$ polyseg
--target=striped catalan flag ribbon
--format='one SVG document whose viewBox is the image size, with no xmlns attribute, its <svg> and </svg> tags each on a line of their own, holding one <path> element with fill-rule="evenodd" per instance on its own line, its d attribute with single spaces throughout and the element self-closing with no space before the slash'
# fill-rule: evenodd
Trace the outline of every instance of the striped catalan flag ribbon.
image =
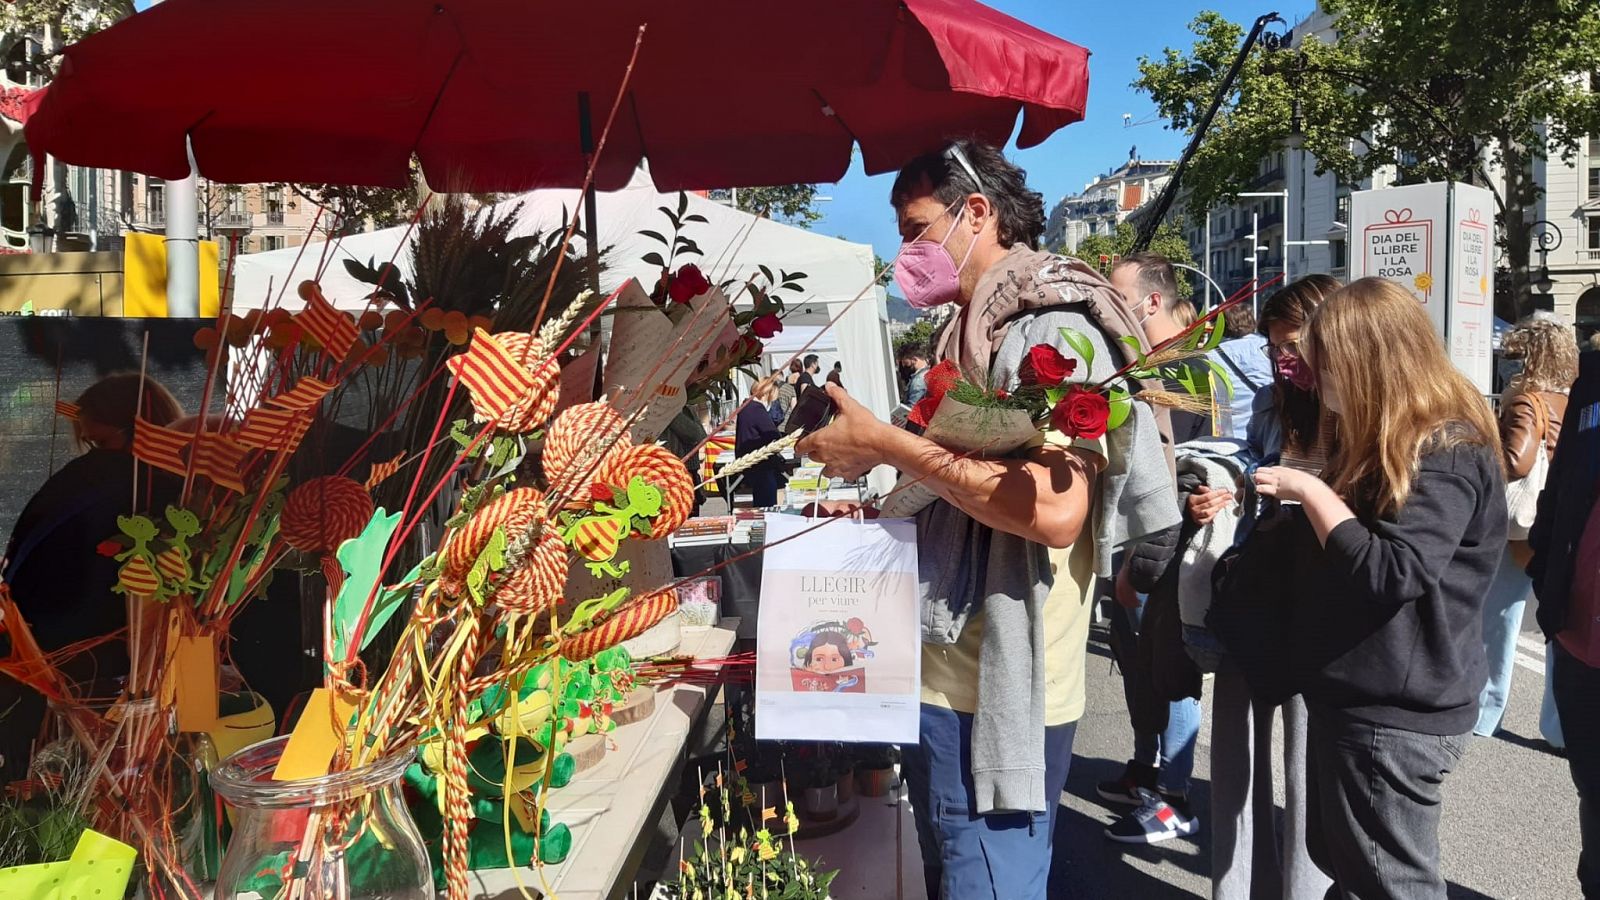
<svg viewBox="0 0 1600 900">
<path fill-rule="evenodd" d="M 77 421 L 81 411 L 78 405 L 70 402 L 57 400 L 54 405 L 55 414 L 71 421 Z"/>
<path fill-rule="evenodd" d="M 475 329 L 474 335 L 466 352 L 457 355 L 445 362 L 450 370 L 469 391 L 475 412 L 484 420 L 498 420 L 513 404 L 527 395 L 533 387 L 533 380 L 526 370 L 501 343 L 483 329 Z"/>
<path fill-rule="evenodd" d="M 333 388 L 334 384 L 312 377 L 302 377 L 292 390 L 267 399 L 265 402 L 273 406 L 288 410 L 297 411 L 309 409 L 319 404 L 324 396 Z"/>
<path fill-rule="evenodd" d="M 247 410 L 241 429 L 235 436 L 238 442 L 245 446 L 260 449 L 293 452 L 303 438 L 311 423 L 311 414 L 301 411 L 273 409 L 258 407 Z"/>
<path fill-rule="evenodd" d="M 403 451 L 388 461 L 374 463 L 371 467 L 368 477 L 363 486 L 370 491 L 398 471 L 404 458 L 405 454 Z"/>
<path fill-rule="evenodd" d="M 199 435 L 196 447 L 196 473 L 208 478 L 216 485 L 237 493 L 245 493 L 245 487 L 242 478 L 245 457 L 249 448 L 235 437 L 214 432 L 204 432 Z"/>
<path fill-rule="evenodd" d="M 135 416 L 132 454 L 142 462 L 157 468 L 180 475 L 187 474 L 186 450 L 194 439 L 193 434 L 153 424 L 142 417 Z"/>
<path fill-rule="evenodd" d="M 356 323 L 326 300 L 319 290 L 311 290 L 304 309 L 295 318 L 296 322 L 323 347 L 326 352 L 336 360 L 343 360 L 358 335 Z"/>
</svg>

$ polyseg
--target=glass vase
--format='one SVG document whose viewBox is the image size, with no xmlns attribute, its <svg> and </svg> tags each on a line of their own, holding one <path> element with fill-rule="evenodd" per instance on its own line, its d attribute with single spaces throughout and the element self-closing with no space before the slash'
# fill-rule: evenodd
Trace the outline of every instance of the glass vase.
<svg viewBox="0 0 1600 900">
<path fill-rule="evenodd" d="M 234 826 L 213 894 L 215 900 L 267 898 L 299 896 L 321 900 L 435 900 L 432 872 L 422 840 L 401 795 L 401 777 L 412 760 L 410 753 L 392 756 L 365 767 L 305 780 L 275 781 L 271 778 L 288 739 L 281 737 L 247 747 L 226 760 L 212 778 L 212 786 L 231 808 Z"/>
</svg>

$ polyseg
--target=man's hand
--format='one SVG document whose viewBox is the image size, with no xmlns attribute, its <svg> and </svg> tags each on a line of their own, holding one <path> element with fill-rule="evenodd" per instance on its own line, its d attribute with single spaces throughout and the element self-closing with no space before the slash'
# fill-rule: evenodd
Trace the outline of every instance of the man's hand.
<svg viewBox="0 0 1600 900">
<path fill-rule="evenodd" d="M 1232 491 L 1224 489 L 1213 489 L 1205 485 L 1200 485 L 1190 495 L 1186 501 L 1186 513 L 1189 519 L 1197 525 L 1204 526 L 1208 524 L 1224 509 L 1234 502 L 1234 495 Z"/>
<path fill-rule="evenodd" d="M 825 389 L 835 405 L 836 412 L 830 424 L 800 441 L 796 447 L 796 454 L 823 464 L 823 476 L 838 477 L 853 481 L 885 461 L 880 438 L 885 430 L 894 431 L 893 426 L 878 419 L 839 386 L 829 382 Z"/>
</svg>

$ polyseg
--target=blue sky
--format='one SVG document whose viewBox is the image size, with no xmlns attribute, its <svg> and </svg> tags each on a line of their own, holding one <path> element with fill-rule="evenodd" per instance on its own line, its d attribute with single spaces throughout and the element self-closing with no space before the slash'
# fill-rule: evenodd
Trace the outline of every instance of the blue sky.
<svg viewBox="0 0 1600 900">
<path fill-rule="evenodd" d="M 1031 185 L 1045 195 L 1047 209 L 1065 194 L 1079 192 L 1088 181 L 1127 160 L 1130 147 L 1137 146 L 1141 158 L 1177 158 L 1185 142 L 1183 136 L 1166 130 L 1147 98 L 1128 87 L 1136 76 L 1139 55 L 1158 56 L 1166 46 L 1186 48 L 1193 44 L 1186 27 L 1198 11 L 1211 8 L 1245 25 L 1257 16 L 1274 9 L 1291 25 L 1313 9 L 1313 0 L 1291 0 L 1276 6 L 1241 0 L 1148 0 L 1142 3 L 1102 3 L 1078 0 L 985 0 L 989 5 L 1044 30 L 1090 49 L 1090 91 L 1085 120 L 1061 130 L 1040 146 L 1024 151 L 1008 151 L 1027 171 Z M 834 199 L 818 205 L 825 217 L 813 227 L 818 232 L 870 244 L 886 259 L 892 256 L 899 241 L 887 199 L 893 174 L 866 177 L 858 162 L 842 181 L 821 191 Z M 1131 114 L 1133 123 L 1148 122 L 1124 128 L 1123 113 Z"/>
</svg>

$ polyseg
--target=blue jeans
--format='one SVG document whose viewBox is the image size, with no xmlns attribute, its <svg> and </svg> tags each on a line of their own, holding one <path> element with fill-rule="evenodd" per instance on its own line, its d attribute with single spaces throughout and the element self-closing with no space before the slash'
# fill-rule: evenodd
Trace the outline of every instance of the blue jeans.
<svg viewBox="0 0 1600 900">
<path fill-rule="evenodd" d="M 1135 730 L 1133 761 L 1159 769 L 1156 789 L 1162 793 L 1183 796 L 1187 795 L 1193 770 L 1195 751 L 1202 718 L 1201 704 L 1192 697 L 1170 702 L 1166 729 L 1159 733 L 1149 733 Z M 1131 609 L 1118 605 L 1111 618 L 1111 629 L 1117 633 L 1117 642 L 1131 658 L 1117 660 L 1122 671 L 1125 701 L 1131 712 L 1134 704 L 1134 680 L 1137 676 L 1137 666 L 1131 657 L 1142 617 L 1144 597 L 1141 593 L 1139 607 Z"/>
<path fill-rule="evenodd" d="M 912 804 L 923 861 L 928 897 L 952 900 L 1044 900 L 1051 860 L 1052 838 L 1056 813 L 1067 778 L 1076 722 L 1045 728 L 1045 782 L 1047 810 L 1035 813 L 977 814 L 971 759 L 972 715 L 925 704 L 921 705 L 921 737 L 919 745 L 902 748 L 902 771 Z"/>
<path fill-rule="evenodd" d="M 1517 644 L 1527 600 L 1532 594 L 1532 581 L 1512 557 L 1508 543 L 1493 581 L 1485 597 L 1483 609 L 1483 640 L 1489 676 L 1480 695 L 1478 722 L 1473 730 L 1478 736 L 1491 737 L 1498 731 L 1509 696 L 1517 651 Z"/>
<path fill-rule="evenodd" d="M 1591 667 L 1574 657 L 1555 640 L 1548 649 L 1553 655 L 1553 691 L 1560 714 L 1570 772 L 1579 797 L 1579 824 L 1582 848 L 1579 863 L 1578 876 L 1584 897 L 1600 899 L 1600 668 Z"/>
</svg>

